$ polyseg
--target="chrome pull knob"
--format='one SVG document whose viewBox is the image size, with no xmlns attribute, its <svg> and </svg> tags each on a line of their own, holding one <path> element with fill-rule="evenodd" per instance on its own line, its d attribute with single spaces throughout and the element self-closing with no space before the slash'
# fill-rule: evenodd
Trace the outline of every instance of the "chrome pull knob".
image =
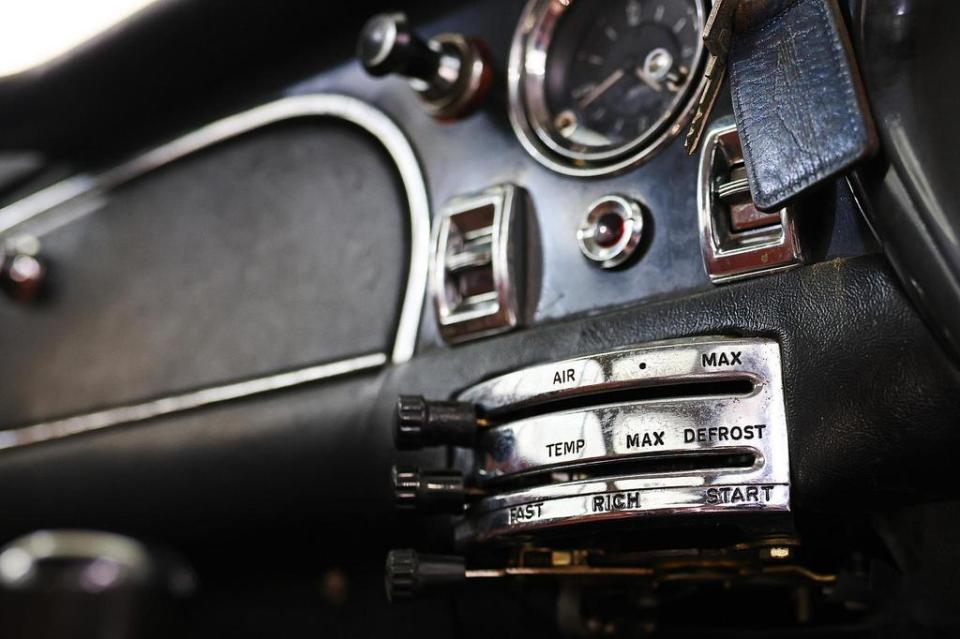
<svg viewBox="0 0 960 639">
<path fill-rule="evenodd" d="M 375 78 L 396 74 L 407 78 L 431 115 L 443 121 L 463 117 L 478 107 L 490 84 L 492 75 L 485 47 L 477 41 L 457 34 L 443 34 L 429 40 L 423 39 L 412 30 L 404 13 L 385 13 L 376 15 L 369 19 L 362 29 L 357 44 L 357 57 L 366 71 Z"/>
<path fill-rule="evenodd" d="M 442 54 L 438 47 L 433 48 L 412 30 L 404 13 L 386 13 L 376 15 L 369 19 L 361 31 L 357 46 L 357 55 L 365 70 L 371 75 L 377 77 L 395 74 L 430 82 L 434 79 L 442 62 Z"/>
</svg>

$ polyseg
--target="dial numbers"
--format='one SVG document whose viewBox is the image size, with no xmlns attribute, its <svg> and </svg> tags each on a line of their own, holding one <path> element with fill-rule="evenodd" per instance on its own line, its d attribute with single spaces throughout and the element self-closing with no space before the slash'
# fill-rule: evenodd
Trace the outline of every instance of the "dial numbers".
<svg viewBox="0 0 960 639">
<path fill-rule="evenodd" d="M 547 98 L 549 108 L 554 112 L 572 112 L 581 125 L 554 131 L 567 144 L 585 147 L 597 146 L 608 147 L 622 145 L 643 136 L 668 113 L 686 87 L 699 33 L 691 14 L 696 15 L 692 2 L 681 0 L 642 3 L 638 0 L 592 3 L 581 0 L 557 27 L 554 44 L 548 52 L 548 76 L 555 79 L 549 83 Z"/>
</svg>

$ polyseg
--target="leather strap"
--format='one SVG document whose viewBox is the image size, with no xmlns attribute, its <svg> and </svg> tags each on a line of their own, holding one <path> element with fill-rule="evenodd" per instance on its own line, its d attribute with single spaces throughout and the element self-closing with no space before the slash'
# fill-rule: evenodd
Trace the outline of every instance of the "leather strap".
<svg viewBox="0 0 960 639">
<path fill-rule="evenodd" d="M 742 4 L 736 18 L 736 28 L 728 62 L 735 115 L 742 142 L 747 173 L 754 202 L 761 210 L 775 210 L 813 186 L 846 170 L 876 150 L 877 138 L 846 31 L 834 0 L 769 0 L 765 2 L 749 1 Z"/>
</svg>

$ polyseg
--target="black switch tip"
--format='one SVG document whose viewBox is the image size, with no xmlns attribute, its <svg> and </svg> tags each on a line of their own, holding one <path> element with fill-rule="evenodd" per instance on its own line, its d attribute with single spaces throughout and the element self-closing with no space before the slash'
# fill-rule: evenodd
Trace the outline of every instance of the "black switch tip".
<svg viewBox="0 0 960 639">
<path fill-rule="evenodd" d="M 475 405 L 464 402 L 435 402 L 426 400 L 421 396 L 401 395 L 396 406 L 394 438 L 397 450 L 418 450 L 428 446 L 442 446 L 447 445 L 468 448 L 475 446 L 477 433 L 477 417 Z"/>
<path fill-rule="evenodd" d="M 411 549 L 398 549 L 388 552 L 385 570 L 385 582 L 387 597 L 390 602 L 408 601 L 422 595 L 462 583 L 466 579 L 465 564 L 463 557 L 432 555 L 422 555 Z"/>
</svg>

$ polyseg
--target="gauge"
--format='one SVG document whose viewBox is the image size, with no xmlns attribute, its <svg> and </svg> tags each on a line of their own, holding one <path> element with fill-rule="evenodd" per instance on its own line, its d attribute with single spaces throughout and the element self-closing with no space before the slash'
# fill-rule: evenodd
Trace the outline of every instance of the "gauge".
<svg viewBox="0 0 960 639">
<path fill-rule="evenodd" d="M 552 169 L 575 175 L 596 175 L 616 171 L 644 160 L 678 134 L 688 119 L 698 92 L 692 89 L 702 82 L 704 3 L 700 0 L 531 0 L 526 8 L 514 40 L 510 64 L 511 119 L 521 141 L 534 157 Z"/>
</svg>

